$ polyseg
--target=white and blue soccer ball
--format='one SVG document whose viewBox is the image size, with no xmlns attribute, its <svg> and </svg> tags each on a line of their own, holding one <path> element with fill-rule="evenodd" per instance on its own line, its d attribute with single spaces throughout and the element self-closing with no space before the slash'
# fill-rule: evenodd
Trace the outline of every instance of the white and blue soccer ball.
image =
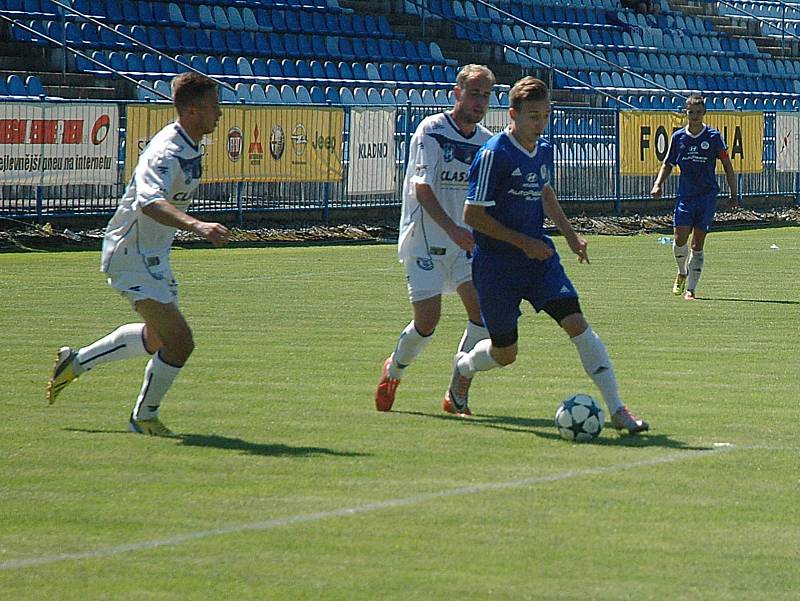
<svg viewBox="0 0 800 601">
<path fill-rule="evenodd" d="M 578 442 L 585 442 L 595 439 L 601 432 L 605 422 L 605 415 L 603 409 L 594 398 L 586 394 L 579 393 L 569 397 L 560 403 L 555 414 L 555 424 L 561 437 L 567 440 Z"/>
</svg>

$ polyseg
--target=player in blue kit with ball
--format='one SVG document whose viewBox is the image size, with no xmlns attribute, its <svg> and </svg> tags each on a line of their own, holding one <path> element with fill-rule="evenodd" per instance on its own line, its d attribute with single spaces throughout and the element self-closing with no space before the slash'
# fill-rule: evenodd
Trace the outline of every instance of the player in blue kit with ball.
<svg viewBox="0 0 800 601">
<path fill-rule="evenodd" d="M 587 242 L 575 232 L 560 205 L 552 186 L 553 146 L 541 136 L 548 123 L 551 109 L 548 89 L 543 81 L 526 76 L 513 86 L 509 95 L 511 125 L 484 145 L 471 166 L 464 214 L 465 222 L 474 229 L 475 251 L 472 267 L 474 284 L 478 294 L 482 317 L 491 337 L 477 343 L 471 351 L 457 353 L 447 396 L 455 407 L 466 414 L 469 387 L 476 372 L 507 366 L 515 361 L 518 348 L 518 321 L 522 299 L 529 301 L 537 312 L 544 311 L 562 327 L 575 345 L 585 370 L 601 391 L 615 428 L 635 433 L 649 430 L 649 424 L 633 415 L 620 399 L 614 370 L 604 345 L 582 314 L 577 293 L 564 271 L 552 240 L 544 234 L 543 223 L 545 215 L 553 221 L 580 262 L 588 261 Z"/>
<path fill-rule="evenodd" d="M 688 98 L 685 106 L 688 122 L 687 126 L 675 132 L 672 136 L 668 153 L 655 180 L 651 193 L 654 198 L 661 198 L 663 182 L 668 178 L 675 166 L 681 168 L 674 214 L 674 233 L 673 252 L 679 269 L 673 285 L 673 294 L 679 296 L 685 293 L 685 300 L 693 300 L 704 262 L 704 243 L 714 218 L 719 187 L 715 173 L 716 161 L 721 160 L 730 192 L 728 208 L 732 209 L 737 206 L 737 184 L 735 172 L 727 152 L 727 146 L 719 131 L 705 124 L 703 118 L 706 112 L 704 99 L 698 95 L 693 95 Z M 691 251 L 687 248 L 690 232 L 692 236 Z"/>
</svg>

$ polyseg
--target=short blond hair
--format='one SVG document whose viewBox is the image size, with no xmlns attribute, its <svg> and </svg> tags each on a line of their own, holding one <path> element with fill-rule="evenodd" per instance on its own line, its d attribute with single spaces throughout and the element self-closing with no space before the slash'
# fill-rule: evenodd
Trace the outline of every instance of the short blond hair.
<svg viewBox="0 0 800 601">
<path fill-rule="evenodd" d="M 509 103 L 512 108 L 519 110 L 523 101 L 534 100 L 544 100 L 549 99 L 549 90 L 544 82 L 532 76 L 526 76 L 516 82 L 511 89 L 509 93 Z"/>
<path fill-rule="evenodd" d="M 456 83 L 459 88 L 464 89 L 466 86 L 468 81 L 474 78 L 481 77 L 487 77 L 491 82 L 493 87 L 496 83 L 496 79 L 494 73 L 486 65 L 468 64 L 462 67 L 457 74 Z"/>
</svg>

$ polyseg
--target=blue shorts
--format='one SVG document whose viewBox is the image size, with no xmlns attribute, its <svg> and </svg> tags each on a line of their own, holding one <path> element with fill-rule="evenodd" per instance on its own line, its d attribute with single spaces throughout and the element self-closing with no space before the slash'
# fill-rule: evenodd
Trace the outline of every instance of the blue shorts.
<svg viewBox="0 0 800 601">
<path fill-rule="evenodd" d="M 554 254 L 546 261 L 540 261 L 529 259 L 521 253 L 507 253 L 477 250 L 474 256 L 472 265 L 473 281 L 478 294 L 483 321 L 491 336 L 516 331 L 518 318 L 521 314 L 520 305 L 523 299 L 528 301 L 538 313 L 546 305 L 553 301 L 566 298 L 578 298 L 578 295 L 562 266 L 559 257 L 551 240 L 545 236 L 544 241 L 554 250 Z"/>
<path fill-rule="evenodd" d="M 697 227 L 708 233 L 714 218 L 718 193 L 714 192 L 702 196 L 684 197 L 678 197 L 674 212 L 673 226 L 677 227 L 680 226 Z"/>
</svg>

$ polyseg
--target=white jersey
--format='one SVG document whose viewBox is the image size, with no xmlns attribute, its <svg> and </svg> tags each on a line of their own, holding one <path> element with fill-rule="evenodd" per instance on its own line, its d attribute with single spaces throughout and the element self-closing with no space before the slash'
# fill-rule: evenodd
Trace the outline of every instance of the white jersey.
<svg viewBox="0 0 800 601">
<path fill-rule="evenodd" d="M 101 271 L 107 272 L 113 255 L 118 252 L 130 256 L 153 257 L 164 257 L 168 254 L 176 232 L 176 228 L 159 223 L 144 214 L 142 208 L 158 200 L 165 200 L 184 212 L 191 203 L 192 194 L 200 182 L 202 152 L 178 123 L 171 123 L 154 136 L 141 155 L 132 177 L 113 216 L 107 226 L 103 244 Z"/>
<path fill-rule="evenodd" d="M 441 207 L 456 224 L 466 228 L 463 218 L 463 211 L 467 188 L 469 168 L 480 147 L 492 136 L 490 131 L 479 123 L 471 136 L 466 136 L 459 130 L 450 113 L 440 113 L 428 117 L 421 122 L 411 139 L 408 163 L 404 182 L 398 250 L 401 261 L 411 257 L 425 257 L 440 256 L 457 252 L 459 248 L 417 202 L 415 184 L 426 184 L 431 187 Z"/>
</svg>

